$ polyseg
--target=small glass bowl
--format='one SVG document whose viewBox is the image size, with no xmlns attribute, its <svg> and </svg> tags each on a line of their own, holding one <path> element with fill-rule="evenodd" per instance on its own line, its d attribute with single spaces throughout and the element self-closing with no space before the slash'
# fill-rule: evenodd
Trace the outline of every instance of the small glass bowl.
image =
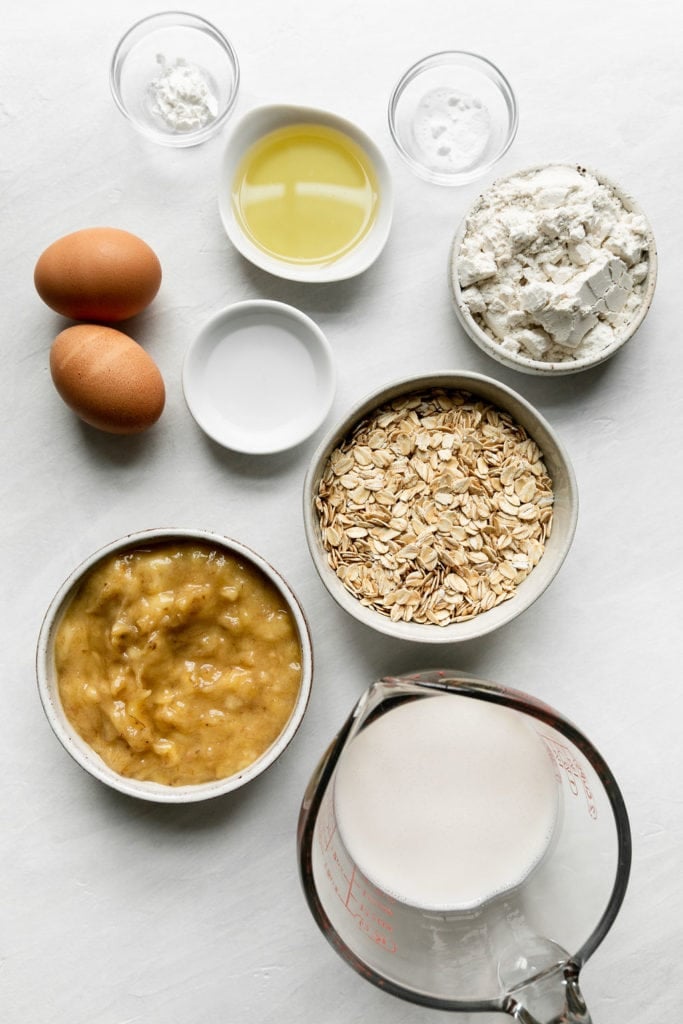
<svg viewBox="0 0 683 1024">
<path fill-rule="evenodd" d="M 425 57 L 406 71 L 394 89 L 389 103 L 388 114 L 390 132 L 400 154 L 417 175 L 433 183 L 448 186 L 464 185 L 482 176 L 505 154 L 515 137 L 518 125 L 518 111 L 516 97 L 509 83 L 497 67 L 484 57 L 464 51 L 444 51 Z"/>
<path fill-rule="evenodd" d="M 132 26 L 121 39 L 113 55 L 110 70 L 110 85 L 115 102 L 123 114 L 141 134 L 160 144 L 173 147 L 187 147 L 197 145 L 214 135 L 227 120 L 236 102 L 240 75 L 237 56 L 232 46 L 218 29 L 201 17 L 183 12 L 163 12 L 144 18 Z M 178 117 L 179 107 L 165 115 L 160 107 L 157 83 L 162 76 L 170 76 L 169 80 L 182 88 L 180 78 L 186 65 L 199 73 L 205 81 L 208 95 L 205 110 L 200 109 L 184 120 Z"/>
</svg>

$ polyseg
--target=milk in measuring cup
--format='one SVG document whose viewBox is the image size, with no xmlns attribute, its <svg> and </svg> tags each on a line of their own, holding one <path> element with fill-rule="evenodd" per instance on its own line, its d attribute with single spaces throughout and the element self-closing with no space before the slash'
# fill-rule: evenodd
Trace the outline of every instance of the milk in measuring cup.
<svg viewBox="0 0 683 1024">
<path fill-rule="evenodd" d="M 351 742 L 337 766 L 333 801 L 339 834 L 352 860 L 369 881 L 401 902 L 429 910 L 470 910 L 521 884 L 543 858 L 550 845 L 558 817 L 560 790 L 549 754 L 530 722 L 522 715 L 502 705 L 455 695 L 437 695 L 398 705 L 364 728 Z"/>
</svg>

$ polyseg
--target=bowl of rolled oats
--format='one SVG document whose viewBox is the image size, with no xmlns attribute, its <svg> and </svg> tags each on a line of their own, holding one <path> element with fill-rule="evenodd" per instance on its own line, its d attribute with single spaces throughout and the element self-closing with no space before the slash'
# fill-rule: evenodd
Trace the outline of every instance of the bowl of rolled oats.
<svg viewBox="0 0 683 1024">
<path fill-rule="evenodd" d="M 498 381 L 476 373 L 442 372 L 395 382 L 362 399 L 323 440 L 313 458 L 304 483 L 304 523 L 309 550 L 324 586 L 341 607 L 363 624 L 400 639 L 433 643 L 451 643 L 480 637 L 516 618 L 544 592 L 560 569 L 574 538 L 578 509 L 577 485 L 569 458 L 550 424 L 521 396 Z"/>
</svg>

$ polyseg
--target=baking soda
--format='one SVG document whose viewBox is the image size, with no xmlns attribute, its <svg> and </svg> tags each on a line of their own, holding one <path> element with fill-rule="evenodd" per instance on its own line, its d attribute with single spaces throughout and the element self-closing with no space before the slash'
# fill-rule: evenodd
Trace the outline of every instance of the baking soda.
<svg viewBox="0 0 683 1024">
<path fill-rule="evenodd" d="M 489 111 L 480 100 L 469 95 L 446 87 L 438 87 L 425 94 L 418 104 L 413 121 L 413 134 L 415 144 L 430 167 L 435 171 L 452 172 L 465 170 L 477 162 L 485 150 L 490 136 L 491 124 Z"/>
<path fill-rule="evenodd" d="M 163 55 L 159 54 L 156 59 L 162 71 L 150 84 L 149 91 L 152 113 L 163 121 L 168 127 L 178 132 L 189 132 L 204 127 L 216 118 L 218 111 L 218 103 L 205 74 L 201 69 L 180 57 L 170 64 Z"/>
</svg>

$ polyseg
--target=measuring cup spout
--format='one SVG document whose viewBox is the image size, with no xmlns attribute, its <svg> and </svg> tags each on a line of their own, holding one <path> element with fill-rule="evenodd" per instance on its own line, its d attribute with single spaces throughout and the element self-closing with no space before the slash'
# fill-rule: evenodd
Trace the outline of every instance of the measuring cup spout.
<svg viewBox="0 0 683 1024">
<path fill-rule="evenodd" d="M 578 966 L 570 962 L 563 965 L 558 965 L 532 978 L 509 993 L 505 1001 L 504 1008 L 519 1024 L 592 1024 L 592 1020 L 587 1008 L 578 983 Z"/>
</svg>

